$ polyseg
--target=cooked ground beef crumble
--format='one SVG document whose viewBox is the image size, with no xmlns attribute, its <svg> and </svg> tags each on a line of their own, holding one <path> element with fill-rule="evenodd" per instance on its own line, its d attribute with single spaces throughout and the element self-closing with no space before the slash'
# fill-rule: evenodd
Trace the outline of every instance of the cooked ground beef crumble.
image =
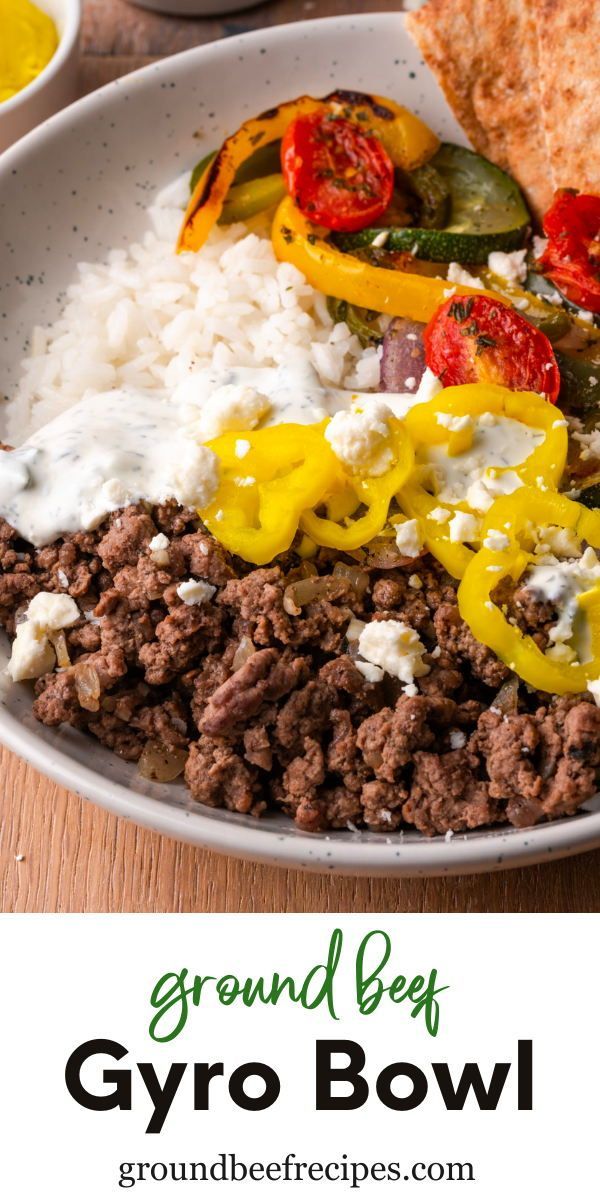
<svg viewBox="0 0 600 1200">
<path fill-rule="evenodd" d="M 360 563 L 337 552 L 322 552 L 309 566 L 292 552 L 270 567 L 253 569 L 231 556 L 198 525 L 197 515 L 172 503 L 152 509 L 142 505 L 116 512 L 95 532 L 74 534 L 38 551 L 22 541 L 6 523 L 0 522 L 0 620 L 10 635 L 32 597 L 39 591 L 69 592 L 85 615 L 64 633 L 71 665 L 40 678 L 35 685 L 34 716 L 50 727 L 66 722 L 90 733 L 125 760 L 138 761 L 148 743 L 185 758 L 185 780 L 194 802 L 256 816 L 266 809 L 283 809 L 307 832 L 358 826 L 387 833 L 411 826 L 428 835 L 467 830 L 500 822 L 521 826 L 572 813 L 595 792 L 600 762 L 600 711 L 588 695 L 551 698 L 519 685 L 492 652 L 476 641 L 458 614 L 454 582 L 430 556 L 410 560 L 375 552 Z M 426 647 L 430 673 L 419 679 L 419 695 L 406 695 L 399 680 L 368 683 L 356 666 L 345 634 L 352 616 L 369 620 L 400 619 L 415 628 Z M 516 622 L 543 643 L 553 614 L 522 590 L 500 597 Z M 176 587 L 192 575 L 216 587 L 214 598 L 201 604 L 185 604 Z M 161 531 L 170 539 L 167 553 L 155 557 L 148 544 Z"/>
</svg>

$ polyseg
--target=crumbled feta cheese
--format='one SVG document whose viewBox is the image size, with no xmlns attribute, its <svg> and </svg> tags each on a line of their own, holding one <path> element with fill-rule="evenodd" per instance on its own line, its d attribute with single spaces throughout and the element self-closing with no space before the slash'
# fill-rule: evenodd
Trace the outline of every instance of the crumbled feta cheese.
<svg viewBox="0 0 600 1200">
<path fill-rule="evenodd" d="M 449 524 L 450 541 L 454 543 L 459 543 L 472 541 L 476 539 L 479 531 L 479 520 L 473 515 L 459 510 L 452 519 Z"/>
<path fill-rule="evenodd" d="M 596 428 L 587 433 L 575 431 L 573 435 L 574 439 L 580 443 L 583 448 L 580 453 L 581 460 L 586 460 L 600 457 L 600 428 Z"/>
<path fill-rule="evenodd" d="M 251 443 L 246 439 L 237 439 L 235 445 L 235 457 L 242 459 L 247 455 L 251 448 Z"/>
<path fill-rule="evenodd" d="M 134 498 L 132 492 L 122 481 L 117 478 L 112 478 L 105 481 L 100 488 L 100 500 L 102 509 L 106 506 L 109 508 L 124 507 L 130 503 Z"/>
<path fill-rule="evenodd" d="M 362 411 L 354 407 L 348 411 L 339 411 L 332 418 L 325 431 L 325 438 L 340 461 L 354 471 L 359 471 L 375 476 L 383 474 L 390 466 L 393 455 L 388 442 L 390 431 L 388 422 L 391 412 L 388 406 L 377 398 Z"/>
<path fill-rule="evenodd" d="M 390 232 L 387 228 L 378 233 L 372 240 L 371 245 L 376 248 L 382 248 L 386 243 L 389 237 Z"/>
<path fill-rule="evenodd" d="M 445 523 L 450 520 L 451 516 L 452 516 L 451 511 L 440 506 L 438 506 L 431 510 L 430 515 L 431 519 L 439 523 Z"/>
<path fill-rule="evenodd" d="M 578 558 L 581 554 L 581 541 L 574 530 L 557 526 L 542 526 L 536 531 L 537 539 L 539 544 L 536 548 L 536 554 L 545 553 L 550 553 L 559 558 Z M 544 550 L 540 550 L 540 544 L 544 546 Z"/>
<path fill-rule="evenodd" d="M 358 640 L 365 626 L 364 622 L 355 617 L 353 617 L 350 621 L 346 631 L 346 636 L 347 640 L 352 641 Z"/>
<path fill-rule="evenodd" d="M 510 544 L 510 539 L 500 531 L 494 529 L 490 529 L 483 541 L 483 546 L 492 551 L 502 551 L 508 548 Z"/>
<path fill-rule="evenodd" d="M 79 608 L 73 599 L 69 596 L 59 593 L 39 592 L 30 602 L 26 614 L 26 621 L 32 623 L 45 632 L 55 632 L 69 627 L 76 623 L 80 616 Z"/>
<path fill-rule="evenodd" d="M 384 676 L 384 670 L 373 663 L 357 660 L 355 665 L 368 682 L 374 683 L 381 682 Z"/>
<path fill-rule="evenodd" d="M 242 384 L 225 384 L 214 390 L 201 406 L 194 428 L 202 441 L 207 441 L 230 431 L 254 429 L 271 411 L 271 401 L 267 396 L 250 386 Z"/>
<path fill-rule="evenodd" d="M 36 678 L 52 670 L 55 664 L 55 654 L 50 641 L 49 635 L 71 626 L 80 618 L 80 612 L 78 606 L 70 596 L 60 593 L 39 592 L 30 602 L 23 621 L 17 626 L 15 639 L 11 649 L 11 656 L 7 669 L 14 682 Z"/>
<path fill-rule="evenodd" d="M 169 553 L 168 555 L 169 540 L 164 533 L 158 533 L 150 540 L 148 549 L 150 553 L 150 557 L 155 564 L 159 566 L 167 566 L 169 563 Z"/>
<path fill-rule="evenodd" d="M 59 582 L 62 587 L 67 588 L 69 583 L 68 578 L 64 570 L 60 569 L 57 572 L 57 577 Z"/>
<path fill-rule="evenodd" d="M 192 578 L 179 584 L 176 590 L 179 597 L 185 605 L 190 606 L 203 604 L 215 594 L 216 588 L 203 580 L 198 580 Z"/>
<path fill-rule="evenodd" d="M 423 661 L 425 647 L 414 629 L 403 622 L 395 620 L 372 621 L 365 626 L 359 638 L 358 649 L 362 659 L 381 668 L 387 673 L 407 684 L 412 684 L 416 678 L 428 673 L 430 668 Z"/>
<path fill-rule="evenodd" d="M 523 482 L 514 471 L 506 470 L 493 475 L 492 470 L 487 470 L 480 479 L 476 480 L 468 489 L 466 495 L 466 500 L 470 507 L 479 512 L 486 512 L 491 506 L 497 496 L 501 495 L 510 494 L 522 486 Z"/>
<path fill-rule="evenodd" d="M 473 428 L 474 424 L 473 418 L 469 415 L 457 416 L 444 412 L 438 412 L 436 415 L 437 423 L 451 432 L 460 432 L 466 429 Z"/>
<path fill-rule="evenodd" d="M 598 679 L 589 681 L 587 685 L 587 689 L 592 695 L 596 703 L 596 704 L 600 706 L 600 678 Z"/>
<path fill-rule="evenodd" d="M 174 466 L 171 495 L 182 505 L 200 508 L 206 507 L 213 500 L 218 488 L 219 480 L 219 459 L 207 446 L 199 445 L 190 438 L 182 438 L 178 461 Z"/>
<path fill-rule="evenodd" d="M 532 244 L 534 256 L 537 260 L 542 257 L 548 245 L 548 239 L 535 235 L 533 235 Z"/>
<path fill-rule="evenodd" d="M 463 731 L 456 729 L 452 729 L 449 734 L 450 745 L 453 750 L 459 749 L 464 747 L 467 739 L 466 735 Z"/>
<path fill-rule="evenodd" d="M 451 262 L 448 267 L 447 278 L 449 282 L 464 286 L 483 289 L 484 285 L 478 277 L 473 276 L 467 271 L 457 262 Z"/>
<path fill-rule="evenodd" d="M 37 678 L 53 670 L 55 663 L 55 653 L 46 634 L 38 630 L 34 624 L 27 621 L 17 626 L 16 637 L 12 645 L 10 658 L 7 668 L 8 673 L 14 682 Z"/>
<path fill-rule="evenodd" d="M 498 414 L 489 411 L 481 414 L 478 420 L 479 425 L 485 428 L 494 428 L 498 423 Z"/>
<path fill-rule="evenodd" d="M 514 285 L 525 281 L 527 274 L 526 258 L 527 254 L 527 249 L 520 249 L 508 253 L 497 251 L 490 253 L 488 260 L 488 267 L 493 273 L 507 282 Z"/>
<path fill-rule="evenodd" d="M 415 376 L 411 376 L 406 378 L 404 382 L 405 387 L 410 391 L 414 390 L 416 386 L 417 381 Z"/>
<path fill-rule="evenodd" d="M 561 560 L 552 557 L 529 570 L 524 582 L 525 587 L 537 598 L 552 603 L 560 614 L 556 624 L 548 631 L 551 643 L 555 645 L 569 642 L 574 634 L 574 623 L 579 611 L 579 595 L 600 583 L 600 563 L 593 548 L 588 546 L 580 558 Z"/>
<path fill-rule="evenodd" d="M 417 519 L 409 519 L 396 525 L 396 545 L 401 554 L 407 557 L 417 557 L 420 553 L 423 547 L 423 540 Z"/>
</svg>

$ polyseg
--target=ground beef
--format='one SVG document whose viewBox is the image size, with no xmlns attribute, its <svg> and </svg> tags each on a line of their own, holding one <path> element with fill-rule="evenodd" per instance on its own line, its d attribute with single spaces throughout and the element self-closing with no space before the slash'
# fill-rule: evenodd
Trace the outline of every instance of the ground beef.
<svg viewBox="0 0 600 1200">
<path fill-rule="evenodd" d="M 459 615 L 454 581 L 427 555 L 413 563 L 377 551 L 357 562 L 328 549 L 307 565 L 292 550 L 271 565 L 253 569 L 226 552 L 201 526 L 195 513 L 171 502 L 157 507 L 131 506 L 111 516 L 97 531 L 72 535 L 36 551 L 0 520 L 0 620 L 11 636 L 31 597 L 41 590 L 70 593 L 79 605 L 82 618 L 65 633 L 71 666 L 44 676 L 35 683 L 34 715 L 50 727 L 66 723 L 90 734 L 127 761 L 137 762 L 148 742 L 186 757 L 184 777 L 192 802 L 257 816 L 266 809 L 287 813 L 304 831 L 368 828 L 389 835 L 411 826 L 428 835 L 443 835 L 503 822 L 521 826 L 574 813 L 595 792 L 600 768 L 600 712 L 589 696 L 547 697 L 520 686 L 490 650 L 477 642 Z M 364 620 L 400 619 L 415 628 L 424 644 L 429 673 L 418 680 L 418 695 L 407 695 L 399 679 L 368 682 L 355 662 L 356 642 L 348 643 L 345 634 L 352 616 Z M 523 589 L 505 588 L 498 598 L 511 617 L 543 646 L 554 613 Z M 185 604 L 178 595 L 178 584 L 191 578 L 206 579 L 215 589 L 214 597 L 200 604 Z M 169 537 L 166 553 L 157 562 L 149 545 L 158 532 Z M 315 582 L 296 601 L 295 583 L 304 579 Z M 82 678 L 98 682 L 91 699 L 80 687 Z M 340 560 L 355 571 L 335 569 Z"/>
<path fill-rule="evenodd" d="M 467 665 L 472 673 L 490 687 L 499 687 L 509 675 L 509 671 L 486 646 L 477 641 L 467 625 L 461 618 L 456 604 L 442 603 L 434 614 L 434 624 L 439 646 L 458 662 Z"/>
</svg>

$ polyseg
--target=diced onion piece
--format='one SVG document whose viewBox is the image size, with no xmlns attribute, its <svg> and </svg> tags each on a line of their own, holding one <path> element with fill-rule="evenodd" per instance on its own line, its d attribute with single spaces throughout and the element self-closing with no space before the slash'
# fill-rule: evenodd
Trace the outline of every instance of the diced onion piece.
<svg viewBox="0 0 600 1200">
<path fill-rule="evenodd" d="M 234 672 L 241 668 L 256 651 L 256 647 L 250 638 L 244 635 L 241 639 L 235 653 L 232 663 L 232 668 Z"/>
<path fill-rule="evenodd" d="M 183 772 L 188 755 L 187 750 L 179 749 L 169 749 L 160 743 L 149 740 L 145 746 L 138 762 L 138 771 L 144 778 L 161 783 L 173 782 Z"/>
<path fill-rule="evenodd" d="M 297 580 L 287 586 L 284 593 L 283 608 L 290 615 L 298 615 L 303 607 L 319 599 L 335 598 L 337 591 L 337 585 L 332 575 L 317 577 L 311 577 Z"/>
<path fill-rule="evenodd" d="M 389 538 L 374 539 L 367 547 L 367 555 L 366 566 L 370 568 L 382 569 L 383 570 L 393 569 L 406 564 L 406 556 L 402 555 L 394 541 Z"/>
<path fill-rule="evenodd" d="M 100 707 L 100 680 L 96 670 L 90 663 L 85 662 L 76 664 L 73 670 L 78 701 L 82 708 L 91 712 L 98 712 Z"/>
<path fill-rule="evenodd" d="M 503 683 L 493 701 L 492 708 L 498 710 L 504 715 L 512 715 L 517 712 L 518 704 L 519 677 L 513 673 L 510 678 Z"/>
<path fill-rule="evenodd" d="M 363 597 L 369 585 L 369 577 L 367 573 L 356 566 L 339 561 L 334 564 L 333 574 L 347 578 L 359 598 Z"/>
<path fill-rule="evenodd" d="M 64 632 L 60 631 L 49 633 L 49 639 L 55 651 L 58 668 L 68 668 L 71 664 Z"/>
</svg>

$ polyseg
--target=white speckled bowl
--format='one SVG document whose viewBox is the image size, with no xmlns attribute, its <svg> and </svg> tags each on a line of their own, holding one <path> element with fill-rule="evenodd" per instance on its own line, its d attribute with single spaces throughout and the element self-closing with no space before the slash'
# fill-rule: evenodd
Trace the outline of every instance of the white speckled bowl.
<svg viewBox="0 0 600 1200">
<path fill-rule="evenodd" d="M 36 0 L 38 7 L 45 11 L 54 21 L 58 31 L 59 43 L 56 52 L 43 70 L 30 84 L 8 100 L 0 104 L 0 151 L 5 149 L 44 120 L 74 101 L 77 93 L 78 43 L 81 19 L 81 0 Z"/>
<path fill-rule="evenodd" d="M 124 245 L 139 234 L 149 193 L 192 164 L 245 117 L 301 92 L 324 93 L 335 85 L 389 94 L 418 112 L 443 136 L 464 140 L 439 91 L 405 32 L 401 15 L 383 14 L 306 22 L 234 38 L 163 61 L 92 94 L 26 137 L 0 160 L 0 378 L 7 393 L 16 378 L 32 325 L 54 318 L 77 260 L 104 257 L 109 247 Z M 115 812 L 167 834 L 229 853 L 274 863 L 357 874 L 424 875 L 481 871 L 544 860 L 600 846 L 600 811 L 590 811 L 568 820 L 527 830 L 502 830 L 444 839 L 337 832 L 328 836 L 301 834 L 283 816 L 258 821 L 208 809 L 189 809 L 182 785 L 152 785 L 102 747 L 68 729 L 52 731 L 33 721 L 28 686 L 4 687 L 0 700 L 0 739 L 59 782 Z M 0 647 L 0 668 L 6 661 L 6 641 Z"/>
</svg>

